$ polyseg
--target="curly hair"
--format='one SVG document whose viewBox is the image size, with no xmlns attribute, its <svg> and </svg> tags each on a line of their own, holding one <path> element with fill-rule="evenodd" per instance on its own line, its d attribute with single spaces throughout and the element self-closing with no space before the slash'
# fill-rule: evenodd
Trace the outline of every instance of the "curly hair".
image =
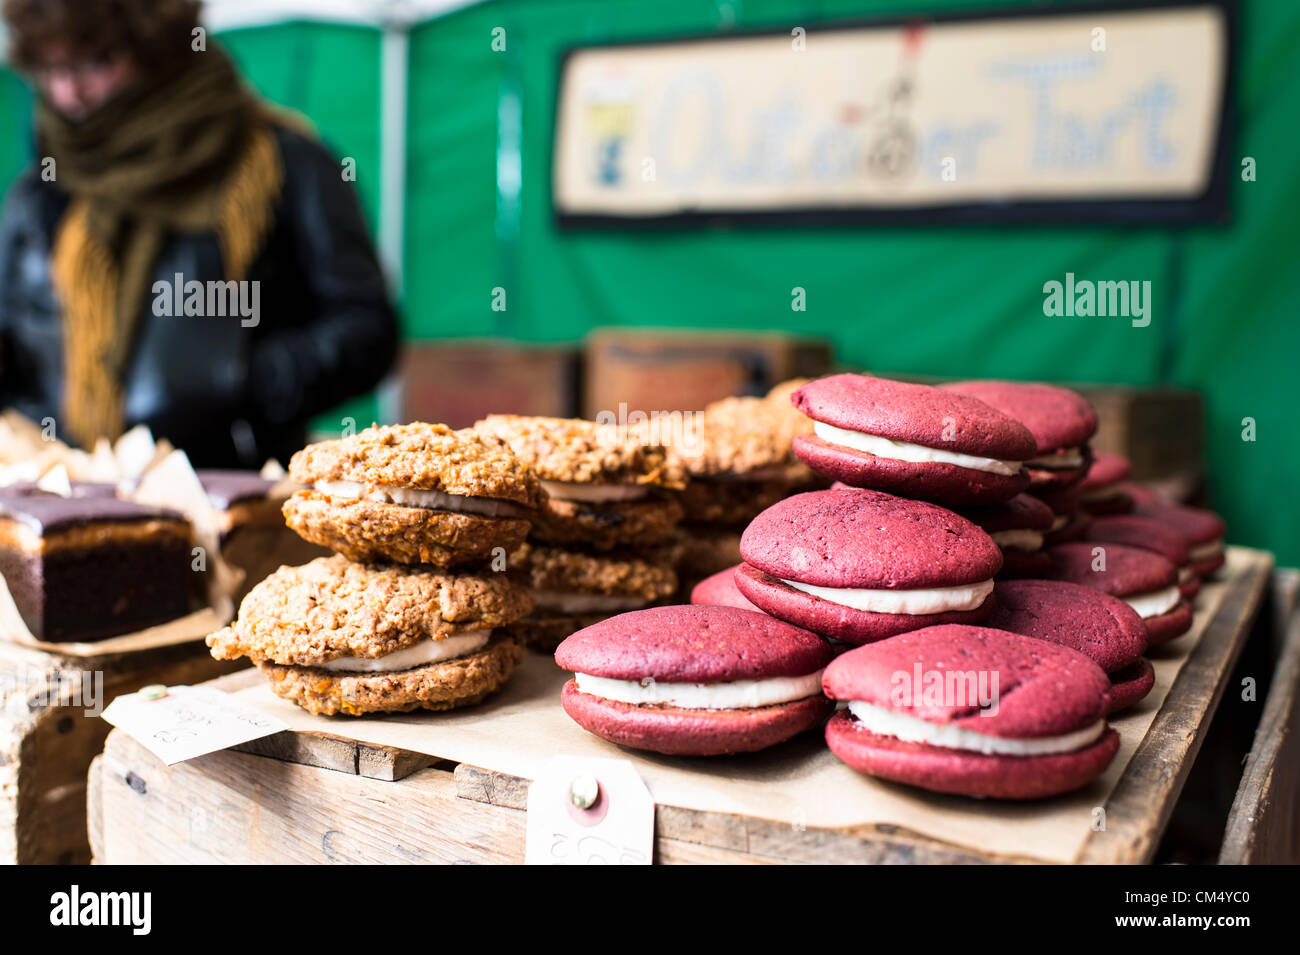
<svg viewBox="0 0 1300 955">
<path fill-rule="evenodd" d="M 201 0 L 4 0 L 3 15 L 10 32 L 9 60 L 20 69 L 29 71 L 39 68 L 46 53 L 52 45 L 62 45 L 79 55 L 98 55 L 113 51 L 124 51 L 145 68 L 166 63 L 190 49 L 193 29 L 198 26 Z"/>
</svg>

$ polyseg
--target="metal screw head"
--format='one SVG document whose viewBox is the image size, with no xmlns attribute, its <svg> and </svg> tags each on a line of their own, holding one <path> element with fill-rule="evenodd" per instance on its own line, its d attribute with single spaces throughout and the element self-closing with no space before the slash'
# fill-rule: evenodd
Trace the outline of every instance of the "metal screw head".
<svg viewBox="0 0 1300 955">
<path fill-rule="evenodd" d="M 142 699 L 149 700 L 156 700 L 168 696 L 168 690 L 166 686 L 161 684 L 153 684 L 143 687 L 139 692 Z"/>
<path fill-rule="evenodd" d="M 587 810 L 596 804 L 600 794 L 600 786 L 595 777 L 589 774 L 584 774 L 576 777 L 572 780 L 569 789 L 569 800 L 578 809 Z"/>
</svg>

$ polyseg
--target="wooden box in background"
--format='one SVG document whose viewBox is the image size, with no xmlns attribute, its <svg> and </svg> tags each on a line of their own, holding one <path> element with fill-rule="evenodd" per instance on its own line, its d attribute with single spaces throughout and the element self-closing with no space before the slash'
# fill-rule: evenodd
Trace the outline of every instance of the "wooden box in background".
<svg viewBox="0 0 1300 955">
<path fill-rule="evenodd" d="M 1158 484 L 1177 499 L 1185 500 L 1202 490 L 1206 472 L 1204 404 L 1197 392 L 1167 387 L 1140 387 L 1080 384 L 1071 386 L 1086 396 L 1097 412 L 1099 427 L 1092 446 L 1120 454 L 1128 458 L 1133 467 L 1132 478 L 1137 481 Z"/>
<path fill-rule="evenodd" d="M 577 413 L 579 354 L 576 348 L 491 340 L 447 340 L 412 343 L 405 348 L 400 373 L 400 420 L 444 423 L 454 428 L 466 427 L 490 413 L 504 413 L 569 417 Z"/>
<path fill-rule="evenodd" d="M 621 403 L 629 412 L 676 411 L 698 410 L 717 399 L 733 395 L 761 395 L 777 383 L 795 377 L 816 377 L 828 373 L 832 359 L 831 345 L 825 340 L 800 337 L 778 332 L 736 331 L 698 331 L 663 329 L 595 329 L 586 340 L 582 407 L 584 416 L 594 418 L 601 410 L 617 414 Z"/>
</svg>

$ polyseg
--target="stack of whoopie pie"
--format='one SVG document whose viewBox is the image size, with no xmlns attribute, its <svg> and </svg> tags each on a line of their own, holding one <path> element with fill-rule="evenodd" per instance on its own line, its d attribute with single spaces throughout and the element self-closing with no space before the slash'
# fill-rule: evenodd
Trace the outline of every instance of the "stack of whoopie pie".
<svg viewBox="0 0 1300 955">
<path fill-rule="evenodd" d="M 788 394 L 803 383 L 792 381 L 779 384 L 765 397 L 732 397 L 712 403 L 694 418 L 694 427 L 669 448 L 673 459 L 691 479 L 679 495 L 685 516 L 677 538 L 677 568 L 684 593 L 701 580 L 739 562 L 739 538 L 747 523 L 771 504 L 794 493 L 827 484 L 792 453 L 793 438 L 809 429 L 806 419 L 791 407 Z"/>
<path fill-rule="evenodd" d="M 1051 583 L 1052 593 L 1026 598 L 1008 581 L 1008 608 L 999 607 L 994 577 L 1050 577 L 1055 568 L 1044 541 L 1070 523 L 1077 506 L 1052 509 L 1050 495 L 1066 493 L 1087 474 L 1095 415 L 1081 396 L 1049 386 L 984 381 L 940 388 L 845 373 L 810 383 L 792 393 L 792 403 L 812 420 L 814 432 L 795 437 L 794 448 L 801 460 L 838 483 L 830 490 L 789 497 L 756 517 L 741 540 L 744 562 L 734 575 L 734 586 L 760 610 L 837 641 L 863 645 L 840 655 L 823 679 L 826 695 L 848 703 L 826 729 L 831 748 L 846 763 L 870 774 L 939 791 L 1008 798 L 1031 798 L 1077 789 L 1103 771 L 1117 749 L 1117 735 L 1106 727 L 1105 714 L 1140 699 L 1151 687 L 1154 673 L 1143 659 L 1149 633 L 1138 613 L 1122 601 L 1082 587 Z M 891 677 L 916 670 L 949 681 L 983 673 L 1002 681 L 996 693 L 1016 692 L 1013 705 L 999 712 L 996 700 L 897 699 Z M 711 589 L 719 602 L 728 598 L 724 581 Z"/>
<path fill-rule="evenodd" d="M 306 539 L 337 552 L 299 567 L 283 567 L 248 592 L 233 623 L 206 638 L 215 658 L 249 657 L 270 679 L 273 691 L 315 713 L 355 715 L 457 707 L 479 702 L 509 679 L 524 651 L 508 627 L 534 609 L 530 591 L 504 574 L 507 553 L 521 545 L 547 497 L 536 473 L 513 454 L 503 441 L 471 430 L 454 431 L 444 425 L 419 423 L 366 429 L 353 436 L 312 445 L 293 455 L 290 476 L 305 486 L 284 503 L 285 522 Z"/>
<path fill-rule="evenodd" d="M 1178 568 L 1174 563 L 1154 551 L 1122 544 L 1080 541 L 1057 545 L 1049 550 L 1053 565 L 1052 578 L 1093 588 L 1121 599 L 1138 613 L 1147 628 L 1149 645 L 1153 646 L 1167 642 L 1187 632 L 1192 624 L 1192 608 L 1179 586 Z"/>
<path fill-rule="evenodd" d="M 1182 536 L 1189 549 L 1189 559 L 1193 571 L 1202 579 L 1212 576 L 1225 562 L 1224 540 L 1226 529 L 1224 521 L 1215 513 L 1206 509 L 1172 504 L 1165 501 L 1151 491 L 1132 484 L 1125 484 L 1122 489 L 1134 500 L 1134 514 L 1153 519 L 1170 527 Z"/>
<path fill-rule="evenodd" d="M 942 385 L 947 389 L 976 398 L 1023 423 L 1032 434 L 1035 442 L 1035 455 L 1026 462 L 1030 480 L 1029 492 L 1039 497 L 1052 508 L 1056 518 L 1045 536 L 1048 545 L 1078 538 L 1087 526 L 1089 513 L 1082 506 L 1084 492 L 1081 486 L 1091 467 L 1092 453 L 1089 443 L 1098 426 L 1095 411 L 1083 396 L 1061 387 L 1039 383 L 1000 381 L 966 381 Z"/>
<path fill-rule="evenodd" d="M 819 473 L 852 487 L 861 487 L 957 507 L 994 504 L 1006 501 L 1030 487 L 1030 476 L 1023 463 L 1035 454 L 1036 442 L 1024 424 L 975 398 L 929 386 L 853 374 L 841 374 L 813 381 L 792 392 L 792 404 L 812 420 L 813 433 L 796 435 L 792 446 L 797 457 Z"/>
<path fill-rule="evenodd" d="M 1081 788 L 1103 772 L 1119 748 L 1106 715 L 1139 702 L 1155 684 L 1147 648 L 1187 632 L 1197 579 L 1222 551 L 1222 524 L 1124 487 L 1128 462 L 1090 449 L 1098 419 L 1086 400 L 1073 392 L 1045 384 L 979 381 L 937 387 L 840 373 L 783 390 L 804 421 L 783 426 L 795 458 L 833 486 L 794 494 L 788 478 L 775 487 L 780 449 L 770 430 L 748 428 L 763 399 L 737 399 L 710 407 L 700 449 L 677 456 L 693 479 L 683 503 L 687 523 L 716 539 L 739 530 L 739 566 L 719 552 L 713 572 L 693 586 L 691 604 L 622 614 L 575 633 L 560 645 L 555 660 L 576 674 L 563 691 L 563 707 L 583 728 L 621 745 L 665 753 L 707 755 L 760 749 L 820 723 L 833 700 L 842 707 L 824 728 L 829 747 L 847 765 L 873 776 L 946 793 L 1010 799 L 1040 798 Z M 818 695 L 812 677 L 823 669 Z"/>
<path fill-rule="evenodd" d="M 1187 565 L 1198 581 L 1212 575 L 1225 562 L 1224 539 L 1226 525 L 1218 515 L 1206 509 L 1171 503 L 1149 488 L 1129 482 L 1131 467 L 1127 459 L 1117 454 L 1099 450 L 1094 452 L 1094 460 L 1087 476 L 1079 485 L 1082 495 L 1081 506 L 1096 516 L 1132 515 L 1160 523 L 1180 537 L 1188 550 Z M 1187 575 L 1180 572 L 1180 581 L 1185 586 L 1188 582 Z M 1193 586 L 1188 596 L 1193 596 L 1196 590 Z"/>
<path fill-rule="evenodd" d="M 514 550 L 509 557 L 510 572 L 533 591 L 536 610 L 511 628 L 532 647 L 550 653 L 565 637 L 612 615 L 653 605 L 671 596 L 679 586 L 669 547 L 683 510 L 670 492 L 682 488 L 686 479 L 663 447 L 637 428 L 626 434 L 614 426 L 578 419 L 493 414 L 474 426 L 478 432 L 504 441 L 520 460 L 537 472 L 549 497 L 533 526 L 528 543 Z"/>
</svg>

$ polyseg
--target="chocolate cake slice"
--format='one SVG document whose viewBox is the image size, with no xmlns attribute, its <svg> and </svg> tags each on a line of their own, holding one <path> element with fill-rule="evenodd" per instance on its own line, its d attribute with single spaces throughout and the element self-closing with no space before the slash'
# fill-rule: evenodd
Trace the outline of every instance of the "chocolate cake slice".
<svg viewBox="0 0 1300 955">
<path fill-rule="evenodd" d="M 0 488 L 0 569 L 20 615 L 34 637 L 48 641 L 93 641 L 142 629 L 189 613 L 193 578 L 190 569 L 191 532 L 189 522 L 177 512 L 145 506 L 104 494 L 84 494 L 65 497 L 29 488 Z"/>
</svg>

